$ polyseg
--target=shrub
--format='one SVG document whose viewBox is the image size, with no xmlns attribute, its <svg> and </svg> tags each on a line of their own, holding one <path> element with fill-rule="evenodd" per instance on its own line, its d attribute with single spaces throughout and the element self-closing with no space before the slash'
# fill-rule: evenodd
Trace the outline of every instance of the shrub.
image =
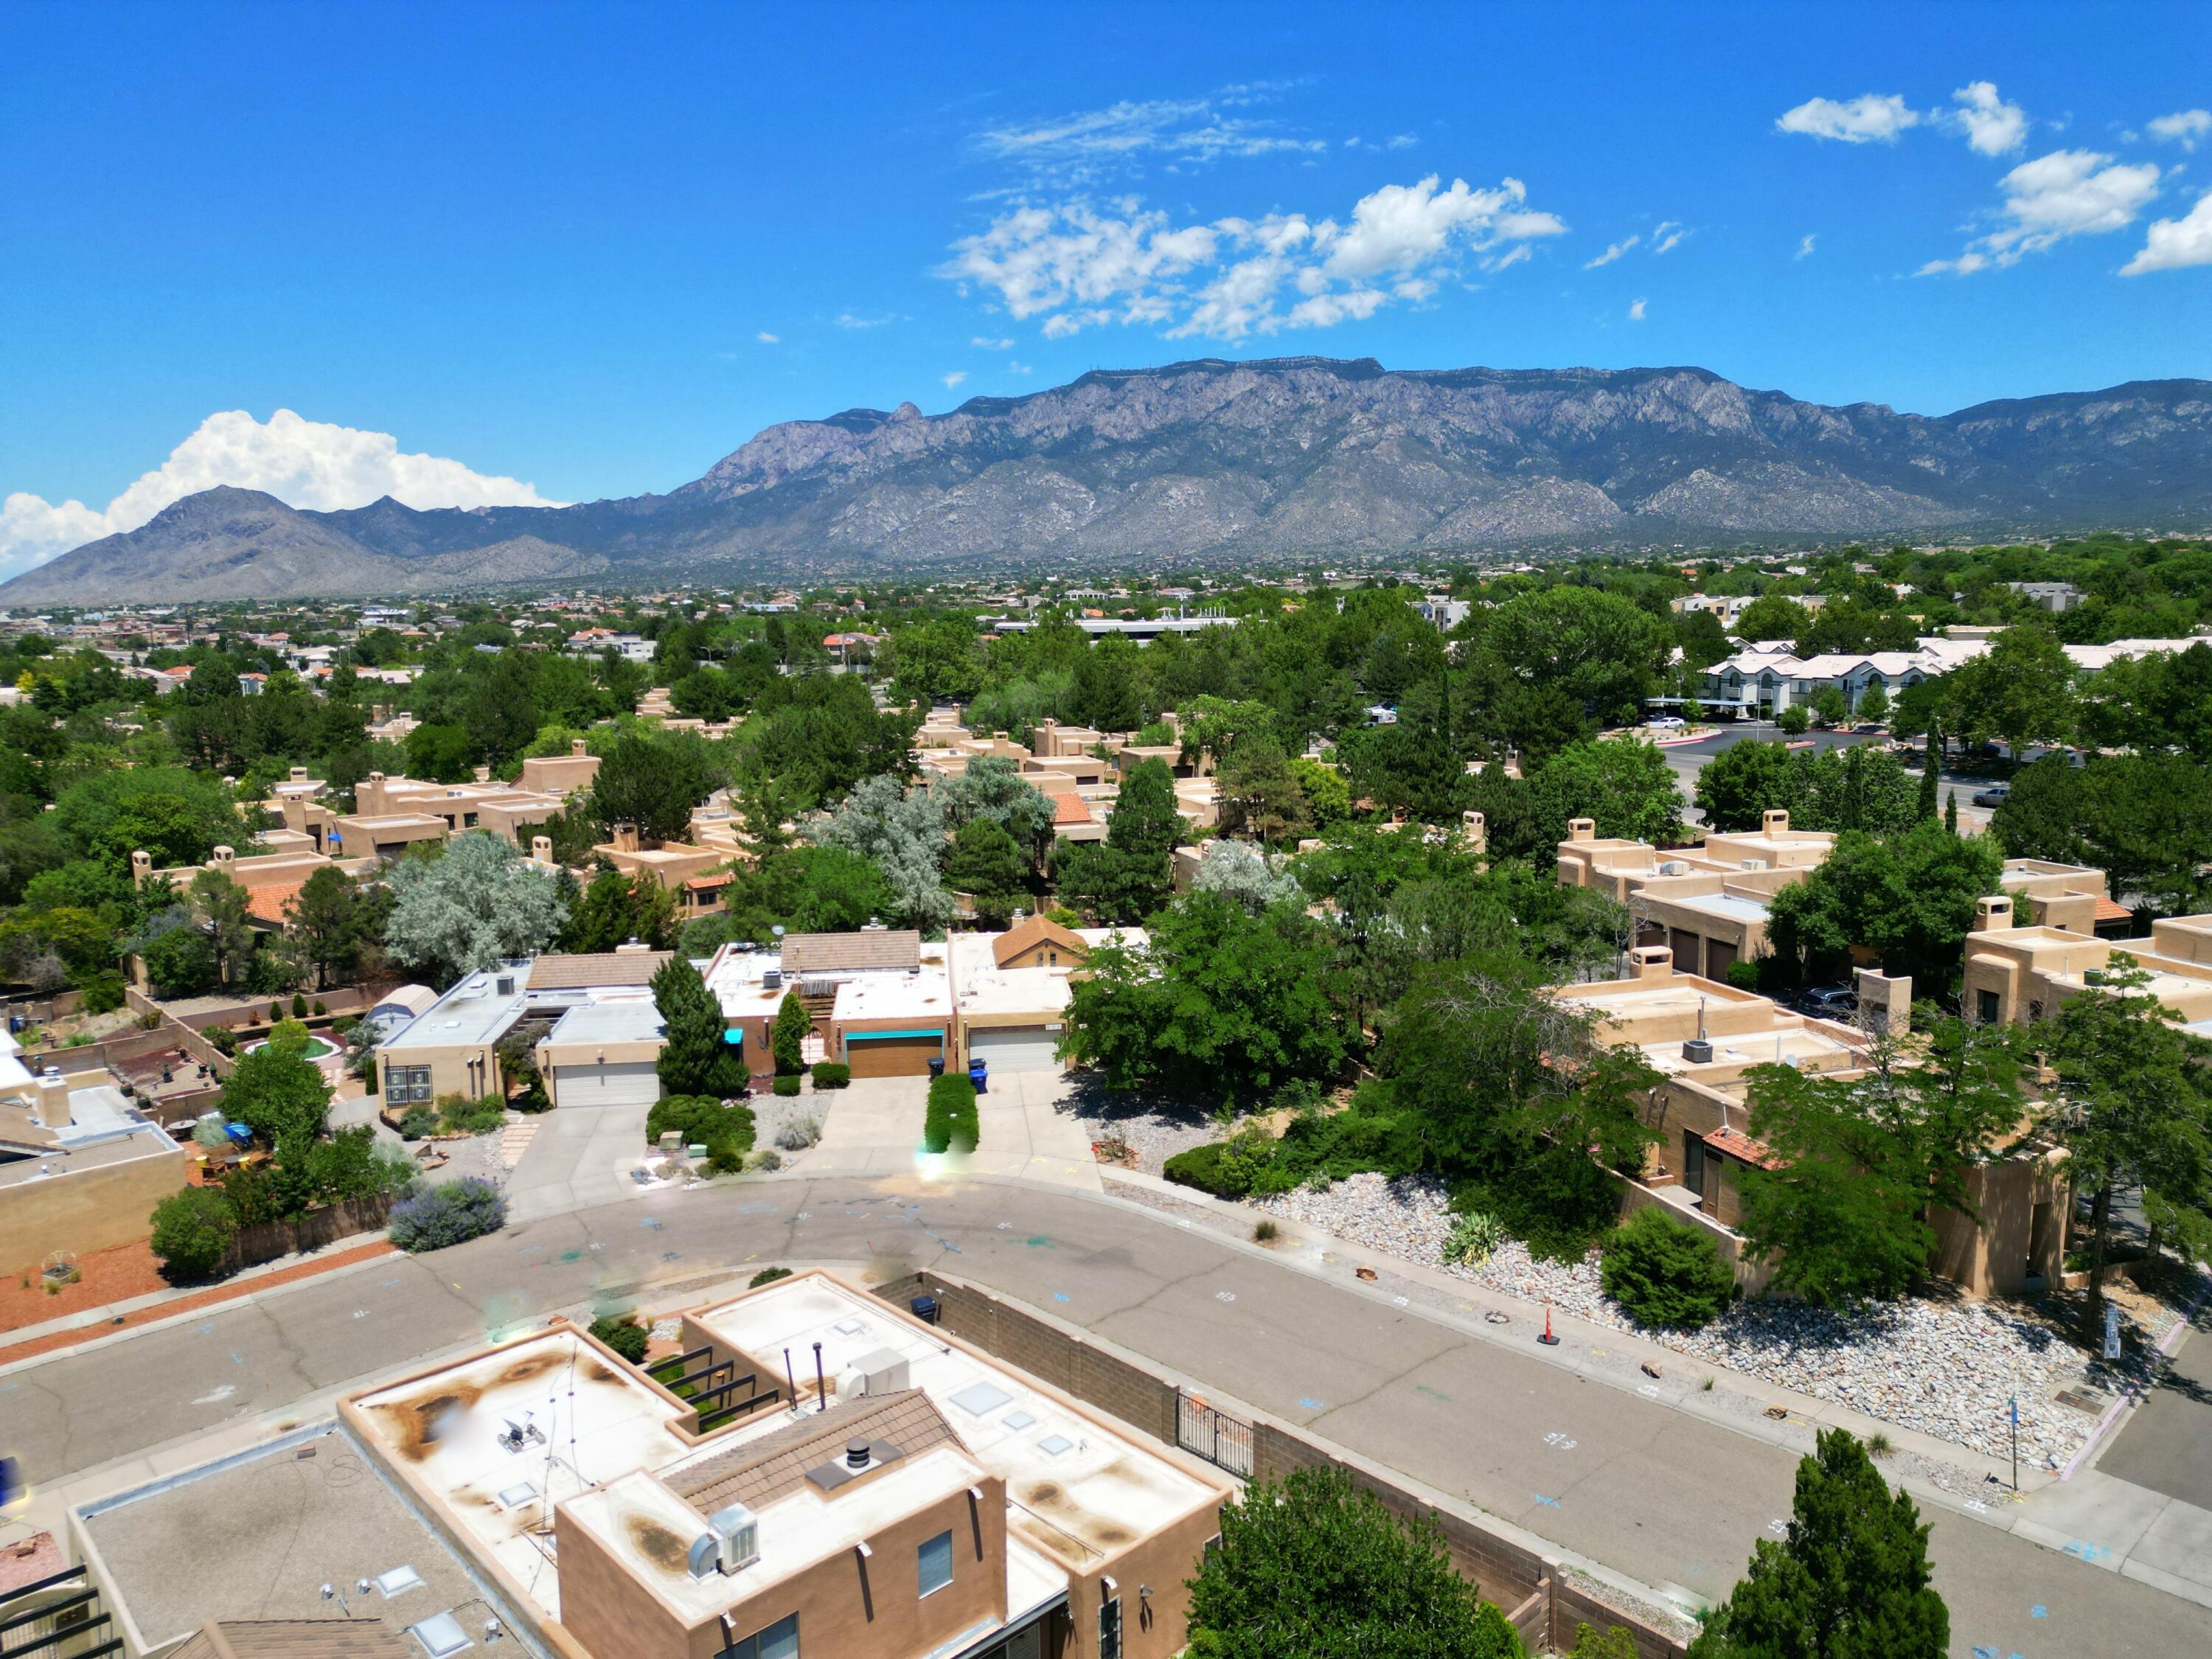
<svg viewBox="0 0 2212 1659">
<path fill-rule="evenodd" d="M 392 1243 L 413 1254 L 447 1247 L 500 1230 L 506 1221 L 506 1201 L 498 1188 L 483 1178 L 469 1177 L 437 1185 L 395 1206 L 389 1218 L 388 1234 Z"/>
<path fill-rule="evenodd" d="M 1279 1224 L 1272 1218 L 1263 1218 L 1255 1224 L 1252 1237 L 1256 1243 L 1271 1243 L 1276 1241 L 1279 1236 Z"/>
<path fill-rule="evenodd" d="M 745 1166 L 747 1152 L 729 1141 L 725 1140 L 711 1146 L 704 1163 L 708 1174 L 718 1175 L 742 1173 Z"/>
<path fill-rule="evenodd" d="M 1163 1174 L 1169 1182 L 1188 1186 L 1219 1197 L 1234 1199 L 1243 1196 L 1244 1188 L 1230 1184 L 1228 1174 L 1224 1169 L 1223 1143 L 1205 1144 L 1170 1157 L 1164 1164 Z"/>
<path fill-rule="evenodd" d="M 403 1115 L 398 1126 L 398 1133 L 406 1139 L 420 1139 L 435 1132 L 440 1123 L 439 1114 L 428 1105 L 416 1104 L 412 1106 Z"/>
<path fill-rule="evenodd" d="M 227 1057 L 236 1056 L 239 1045 L 235 1034 L 227 1026 L 216 1025 L 206 1029 L 203 1034 L 218 1053 Z"/>
<path fill-rule="evenodd" d="M 1793 704 L 1783 710 L 1776 719 L 1776 725 L 1780 731 L 1790 736 L 1802 735 L 1811 724 L 1809 713 L 1803 705 Z"/>
<path fill-rule="evenodd" d="M 82 988 L 82 1009 L 86 1013 L 96 1015 L 112 1012 L 124 1006 L 125 1002 L 125 987 L 118 975 L 105 975 L 89 981 Z"/>
<path fill-rule="evenodd" d="M 490 1094 L 472 1101 L 456 1092 L 441 1097 L 437 1103 L 444 1127 L 453 1133 L 487 1133 L 502 1127 L 505 1121 L 505 1105 L 502 1097 Z"/>
<path fill-rule="evenodd" d="M 314 1000 L 312 1006 L 312 1012 L 314 1016 L 319 1017 L 325 1015 L 327 1011 L 325 1004 L 320 999 Z"/>
<path fill-rule="evenodd" d="M 1644 1325 L 1655 1328 L 1692 1328 L 1708 1324 L 1722 1311 L 1734 1287 L 1733 1275 L 1711 1239 L 1695 1227 L 1655 1206 L 1638 1210 L 1614 1231 L 1606 1243 L 1601 1273 L 1605 1291 Z"/>
<path fill-rule="evenodd" d="M 281 1023 L 283 1018 L 283 1011 L 279 1004 L 272 1002 L 269 1006 L 268 1014 L 270 1024 L 273 1025 Z"/>
<path fill-rule="evenodd" d="M 295 992 L 290 1001 L 290 1010 L 292 1017 L 296 1019 L 305 1019 L 310 1012 L 308 1001 L 303 994 Z"/>
<path fill-rule="evenodd" d="M 929 1085 L 925 1117 L 925 1151 L 933 1153 L 975 1152 L 980 1138 L 975 1087 L 967 1076 L 950 1073 L 933 1079 Z"/>
<path fill-rule="evenodd" d="M 808 1115 L 792 1120 L 779 1129 L 775 1137 L 775 1146 L 785 1151 L 793 1152 L 804 1150 L 817 1144 L 821 1137 L 821 1125 L 818 1118 Z"/>
<path fill-rule="evenodd" d="M 221 1263 L 237 1232 L 238 1222 L 228 1200 L 221 1191 L 210 1188 L 186 1187 L 162 1199 L 152 1211 L 151 1249 L 172 1274 L 184 1278 L 203 1278 L 211 1275 Z"/>
<path fill-rule="evenodd" d="M 1442 1251 L 1446 1262 L 1477 1268 L 1484 1265 L 1506 1239 L 1504 1226 L 1495 1217 L 1478 1211 L 1456 1216 Z"/>
<path fill-rule="evenodd" d="M 647 1327 L 629 1317 L 609 1315 L 594 1319 L 589 1328 L 589 1334 L 634 1366 L 644 1361 L 651 1334 Z"/>
<path fill-rule="evenodd" d="M 757 1288 L 792 1276 L 792 1270 L 780 1267 L 772 1267 L 759 1271 L 750 1279 L 748 1288 Z"/>
<path fill-rule="evenodd" d="M 816 1063 L 811 1069 L 812 1082 L 817 1089 L 841 1089 L 848 1086 L 850 1079 L 849 1065 L 823 1061 Z"/>
<path fill-rule="evenodd" d="M 772 1149 L 763 1149 L 749 1155 L 748 1166 L 753 1170 L 763 1172 L 775 1172 L 783 1168 L 783 1160 L 778 1152 Z"/>
<path fill-rule="evenodd" d="M 812 1028 L 811 1018 L 795 989 L 786 992 L 770 1030 L 770 1043 L 775 1069 L 779 1075 L 795 1075 L 804 1069 L 803 1044 Z"/>
<path fill-rule="evenodd" d="M 775 1095 L 786 1097 L 795 1097 L 800 1092 L 802 1079 L 795 1074 L 779 1074 L 774 1078 L 772 1086 Z"/>
<path fill-rule="evenodd" d="M 714 1147 L 727 1143 L 741 1152 L 751 1149 L 755 1138 L 755 1122 L 751 1109 L 742 1103 L 728 1103 L 704 1096 L 671 1095 L 656 1103 L 649 1112 L 647 1127 L 647 1139 L 656 1143 L 664 1133 L 676 1130 L 686 1143 Z"/>
<path fill-rule="evenodd" d="M 1498 1218 L 1508 1234 L 1522 1241 L 1534 1257 L 1562 1262 L 1577 1262 L 1604 1240 L 1618 1219 L 1619 1201 L 1611 1175 L 1579 1148 L 1551 1146 L 1523 1160 L 1504 1178 L 1490 1181 L 1476 1178 L 1463 1179 L 1452 1188 L 1451 1208 L 1458 1213 L 1484 1212 Z"/>
</svg>

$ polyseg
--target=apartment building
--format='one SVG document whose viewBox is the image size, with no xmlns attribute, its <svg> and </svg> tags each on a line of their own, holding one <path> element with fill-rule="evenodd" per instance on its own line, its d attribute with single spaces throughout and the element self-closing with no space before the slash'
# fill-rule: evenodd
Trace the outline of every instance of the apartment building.
<svg viewBox="0 0 2212 1659">
<path fill-rule="evenodd" d="M 1645 1103 L 1645 1122 L 1659 1137 L 1628 1197 L 1630 1206 L 1657 1201 L 1711 1229 L 1747 1290 L 1762 1285 L 1771 1266 L 1744 1262 L 1739 1235 L 1745 1171 L 1782 1169 L 1784 1162 L 1761 1137 L 1748 1074 L 1758 1066 L 1776 1065 L 1844 1080 L 1863 1074 L 1875 1058 L 1875 1032 L 1885 1031 L 1910 1044 L 1911 981 L 1863 969 L 1855 975 L 1861 1012 L 1852 1024 L 1818 1019 L 1711 979 L 1677 971 L 1665 945 L 1646 945 L 1631 951 L 1631 973 L 1623 980 L 1559 987 L 1553 994 L 1567 1006 L 1597 1016 L 1599 1039 L 1613 1046 L 1636 1048 L 1662 1079 Z M 1939 1239 L 1933 1271 L 1972 1297 L 2014 1294 L 2058 1282 L 2068 1194 L 2063 1154 L 2030 1133 L 2031 1099 L 2023 1096 L 2021 1121 L 1967 1181 L 1977 1217 L 1944 1209 L 1930 1217 Z"/>
<path fill-rule="evenodd" d="M 1771 896 L 1826 861 L 1835 842 L 1831 832 L 1792 830 L 1787 810 L 1765 811 L 1758 832 L 1713 833 L 1699 847 L 1662 850 L 1640 841 L 1596 837 L 1594 819 L 1571 820 L 1568 840 L 1557 844 L 1555 868 L 1560 886 L 1596 888 L 1630 907 L 1637 921 L 1638 944 L 1667 945 L 1680 971 L 1719 981 L 1730 965 L 1767 954 Z"/>
<path fill-rule="evenodd" d="M 2212 915 L 2154 920 L 2147 940 L 2102 937 L 2021 917 L 2033 898 L 2008 892 L 1979 901 L 1973 930 L 1965 941 L 1962 1006 L 1969 1017 L 1984 1023 L 2033 1024 L 2075 996 L 2104 990 L 2123 952 L 2150 976 L 2144 988 L 2199 1035 L 2212 1036 Z"/>
<path fill-rule="evenodd" d="M 562 1322 L 340 1401 L 344 1433 L 457 1552 L 530 1645 L 580 1659 L 1169 1659 L 1187 1643 L 1185 1580 L 1212 1539 L 1231 1489 L 1224 1480 L 860 1288 L 817 1269 L 680 1316 L 680 1353 L 641 1371 Z"/>
</svg>

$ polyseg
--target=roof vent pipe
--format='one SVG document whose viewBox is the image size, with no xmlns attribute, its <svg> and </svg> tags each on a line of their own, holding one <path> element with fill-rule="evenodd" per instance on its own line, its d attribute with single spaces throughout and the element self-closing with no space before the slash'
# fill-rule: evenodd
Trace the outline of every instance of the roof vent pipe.
<svg viewBox="0 0 2212 1659">
<path fill-rule="evenodd" d="M 871 1460 L 871 1444 L 866 1439 L 854 1439 L 848 1442 L 845 1450 L 845 1462 L 848 1468 L 855 1471 L 866 1470 Z"/>
</svg>

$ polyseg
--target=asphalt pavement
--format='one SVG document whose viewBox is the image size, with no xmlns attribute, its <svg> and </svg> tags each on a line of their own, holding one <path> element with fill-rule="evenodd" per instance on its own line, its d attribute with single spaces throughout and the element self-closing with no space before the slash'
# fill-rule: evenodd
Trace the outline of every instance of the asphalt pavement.
<svg viewBox="0 0 2212 1659">
<path fill-rule="evenodd" d="M 1750 740 L 1774 742 L 1785 737 L 1771 722 L 1737 722 L 1696 742 L 1670 745 L 1661 751 L 1677 776 L 1679 787 L 1686 802 L 1693 802 L 1697 775 L 1711 758 L 1736 744 Z M 1946 770 L 1939 774 L 1939 790 L 1945 794 L 1956 792 L 1962 828 L 1985 828 L 1990 810 L 1972 805 L 1972 794 L 1988 787 L 1989 778 Z M 1824 730 L 1810 730 L 1798 737 L 1787 739 L 1794 744 L 1808 744 L 1818 752 L 1868 743 L 1886 744 L 1887 734 L 1841 732 Z M 1693 824 L 1703 821 L 1693 803 L 1684 811 L 1685 821 Z M 1917 778 L 1919 769 L 1908 767 L 1909 773 Z"/>
<path fill-rule="evenodd" d="M 0 1370 L 0 1438 L 34 1482 L 49 1482 L 228 1425 L 277 1427 L 322 1407 L 316 1397 L 597 1298 L 620 1299 L 653 1282 L 713 1279 L 749 1263 L 855 1262 L 884 1277 L 933 1267 L 1048 1310 L 1206 1386 L 1315 1431 L 1647 1583 L 1710 1599 L 1725 1595 L 1757 1540 L 1788 1516 L 1797 1452 L 1771 1424 L 1729 1425 L 1588 1378 L 1396 1300 L 1390 1286 L 1323 1277 L 1126 1201 L 1004 1181 L 905 1178 L 776 1179 L 662 1192 L 537 1220 L 427 1258 L 393 1257 L 176 1323 Z M 1931 1510 L 1937 1584 L 1950 1604 L 1956 1655 L 2172 1655 L 2212 1650 L 2212 1612 L 1981 1520 Z"/>
</svg>

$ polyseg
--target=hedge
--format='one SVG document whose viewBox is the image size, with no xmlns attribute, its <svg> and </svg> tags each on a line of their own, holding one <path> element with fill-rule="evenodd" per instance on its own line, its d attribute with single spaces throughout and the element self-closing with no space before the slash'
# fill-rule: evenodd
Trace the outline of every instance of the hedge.
<svg viewBox="0 0 2212 1659">
<path fill-rule="evenodd" d="M 1162 1167 L 1164 1178 L 1172 1182 L 1188 1186 L 1218 1197 L 1234 1199 L 1244 1196 L 1247 1188 L 1224 1168 L 1224 1147 L 1219 1142 L 1203 1144 L 1168 1158 Z"/>
<path fill-rule="evenodd" d="M 222 1192 L 211 1188 L 185 1187 L 160 1200 L 152 1212 L 151 1249 L 174 1276 L 195 1279 L 210 1276 L 221 1263 L 238 1231 L 238 1219 Z"/>
<path fill-rule="evenodd" d="M 651 1334 L 647 1327 L 626 1316 L 604 1316 L 594 1320 L 589 1328 L 591 1334 L 633 1365 L 641 1364 L 645 1358 Z"/>
<path fill-rule="evenodd" d="M 1605 1291 L 1645 1327 L 1691 1329 L 1711 1323 L 1727 1304 L 1734 1290 L 1733 1271 L 1721 1258 L 1712 1237 L 1693 1224 L 1676 1218 L 1655 1205 L 1637 1211 L 1615 1230 L 1606 1242 L 1601 1272 Z"/>
<path fill-rule="evenodd" d="M 925 1120 L 925 1151 L 933 1153 L 975 1152 L 979 1141 L 979 1128 L 975 1086 L 966 1075 L 948 1073 L 933 1079 L 929 1085 Z"/>
<path fill-rule="evenodd" d="M 817 1089 L 842 1089 L 848 1085 L 850 1079 L 850 1067 L 846 1064 L 823 1061 L 816 1063 L 811 1069 L 812 1082 Z"/>
<path fill-rule="evenodd" d="M 756 1123 L 750 1109 L 741 1103 L 727 1104 L 708 1097 L 672 1095 L 658 1101 L 649 1112 L 647 1126 L 647 1141 L 657 1144 L 661 1135 L 671 1129 L 679 1133 L 685 1143 L 714 1146 L 727 1145 L 741 1153 L 751 1149 L 755 1142 Z"/>
<path fill-rule="evenodd" d="M 779 1097 L 796 1097 L 801 1091 L 801 1079 L 796 1075 L 785 1074 L 775 1076 L 772 1085 L 773 1092 Z"/>
</svg>

